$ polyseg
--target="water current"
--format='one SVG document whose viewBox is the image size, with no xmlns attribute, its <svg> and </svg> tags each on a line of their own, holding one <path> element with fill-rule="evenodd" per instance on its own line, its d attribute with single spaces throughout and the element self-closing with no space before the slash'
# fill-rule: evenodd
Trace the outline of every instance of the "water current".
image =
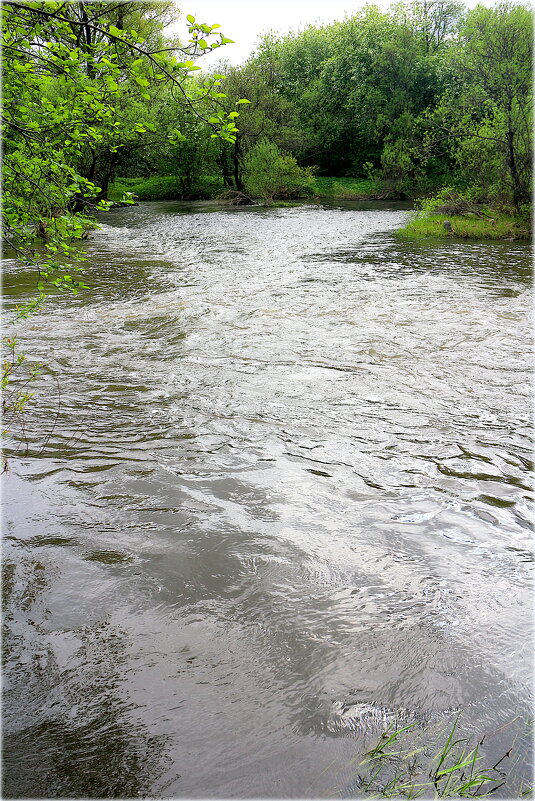
<svg viewBox="0 0 535 801">
<path fill-rule="evenodd" d="M 531 714 L 532 681 L 531 394 L 531 256 L 528 244 L 515 242 L 402 241 L 393 233 L 407 218 L 408 206 L 351 202 L 271 209 L 168 202 L 109 211 L 88 243 L 87 290 L 74 297 L 58 294 L 17 329 L 28 358 L 45 363 L 25 425 L 25 435 L 4 476 L 4 797 L 160 797 L 219 798 L 346 797 L 355 794 L 355 760 L 392 721 L 449 722 L 460 708 L 465 731 L 489 737 L 490 756 L 516 741 L 510 769 L 530 771 L 532 742 L 522 728 Z M 32 272 L 7 258 L 3 275 L 7 312 L 33 292 Z"/>
</svg>

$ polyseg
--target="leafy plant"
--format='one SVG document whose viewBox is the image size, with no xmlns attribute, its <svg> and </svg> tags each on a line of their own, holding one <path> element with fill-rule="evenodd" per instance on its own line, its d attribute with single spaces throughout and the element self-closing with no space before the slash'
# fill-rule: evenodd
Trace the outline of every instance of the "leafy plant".
<svg viewBox="0 0 535 801">
<path fill-rule="evenodd" d="M 281 153 L 277 145 L 263 138 L 249 152 L 245 160 L 244 179 L 246 189 L 251 195 L 262 198 L 266 204 L 272 204 L 275 198 L 288 199 L 313 194 L 313 168 L 300 168 L 293 156 Z"/>
<path fill-rule="evenodd" d="M 433 753 L 431 749 L 435 737 L 429 729 L 420 729 L 416 723 L 397 728 L 393 723 L 381 736 L 378 742 L 363 756 L 357 777 L 357 788 L 364 793 L 377 793 L 381 797 L 397 797 L 416 798 L 421 796 L 438 798 L 457 797 L 481 797 L 491 795 L 506 783 L 506 774 L 500 766 L 511 754 L 514 745 L 492 766 L 484 767 L 481 749 L 485 737 L 471 746 L 469 737 L 459 735 L 460 713 L 453 723 L 443 744 Z M 528 795 L 532 788 L 527 788 L 520 782 L 518 791 Z"/>
</svg>

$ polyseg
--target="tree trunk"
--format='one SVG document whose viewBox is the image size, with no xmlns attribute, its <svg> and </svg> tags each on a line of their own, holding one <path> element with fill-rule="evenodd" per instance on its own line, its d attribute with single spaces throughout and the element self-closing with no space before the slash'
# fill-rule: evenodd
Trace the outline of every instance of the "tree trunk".
<svg viewBox="0 0 535 801">
<path fill-rule="evenodd" d="M 81 2 L 81 19 L 84 24 L 83 29 L 85 38 L 83 45 L 83 50 L 87 53 L 86 64 L 87 74 L 89 78 L 93 79 L 96 75 L 95 67 L 92 58 L 92 33 L 87 12 L 86 13 L 84 2 Z"/>
<path fill-rule="evenodd" d="M 107 199 L 110 183 L 115 176 L 115 172 L 118 159 L 118 153 L 109 153 L 108 157 L 102 165 L 96 171 L 95 183 L 101 188 L 96 197 L 97 200 L 102 200 Z"/>
<path fill-rule="evenodd" d="M 240 139 L 238 135 L 234 144 L 233 156 L 234 168 L 234 178 L 235 184 L 237 191 L 244 192 L 245 187 L 242 178 L 240 164 L 240 157 L 241 153 L 240 144 Z"/>
<path fill-rule="evenodd" d="M 511 109 L 509 107 L 507 121 L 507 137 L 508 155 L 507 162 L 512 182 L 513 194 L 513 205 L 516 210 L 525 198 L 520 177 L 518 173 L 514 143 L 514 130 Z"/>
<path fill-rule="evenodd" d="M 232 173 L 227 156 L 227 148 L 220 141 L 219 153 L 216 160 L 222 176 L 225 187 L 232 188 L 233 186 L 233 180 Z"/>
</svg>

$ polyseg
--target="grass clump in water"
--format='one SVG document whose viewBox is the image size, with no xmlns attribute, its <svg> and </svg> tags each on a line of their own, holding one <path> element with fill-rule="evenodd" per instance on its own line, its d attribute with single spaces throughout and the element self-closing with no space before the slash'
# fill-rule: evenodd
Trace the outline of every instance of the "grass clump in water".
<svg viewBox="0 0 535 801">
<path fill-rule="evenodd" d="M 525 222 L 516 218 L 500 215 L 496 215 L 490 219 L 482 218 L 441 214 L 434 214 L 428 217 L 415 217 L 407 225 L 396 232 L 398 236 L 406 238 L 435 237 L 446 238 L 457 237 L 467 239 L 490 239 L 494 240 L 507 239 L 530 239 L 530 231 Z M 447 221 L 451 224 L 451 230 L 443 224 Z"/>
<path fill-rule="evenodd" d="M 531 205 L 529 204 L 515 212 L 491 207 L 474 199 L 474 191 L 468 190 L 463 194 L 446 187 L 433 197 L 419 200 L 420 209 L 407 225 L 397 231 L 398 236 L 406 238 L 437 237 L 443 238 L 456 237 L 467 239 L 529 239 L 531 235 Z"/>
<path fill-rule="evenodd" d="M 526 786 L 520 778 L 517 788 L 510 787 L 504 768 L 505 760 L 511 757 L 515 742 L 492 766 L 484 767 L 481 749 L 485 736 L 474 744 L 469 737 L 462 737 L 458 735 L 459 714 L 442 745 L 436 745 L 436 739 L 429 730 L 416 731 L 417 724 L 411 724 L 398 729 L 394 724 L 384 732 L 376 745 L 364 754 L 357 776 L 356 788 L 360 793 L 369 794 L 382 798 L 396 797 L 415 798 L 445 798 L 484 797 L 489 796 L 505 785 L 513 798 L 533 797 L 533 786 Z"/>
</svg>

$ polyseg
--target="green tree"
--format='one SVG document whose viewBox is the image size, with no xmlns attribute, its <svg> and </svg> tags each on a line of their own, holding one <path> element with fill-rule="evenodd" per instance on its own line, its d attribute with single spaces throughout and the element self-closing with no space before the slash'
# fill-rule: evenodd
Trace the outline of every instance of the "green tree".
<svg viewBox="0 0 535 801">
<path fill-rule="evenodd" d="M 503 1 L 493 9 L 478 6 L 469 12 L 456 47 L 451 52 L 448 87 L 433 118 L 433 127 L 437 140 L 447 140 L 455 157 L 459 173 L 466 183 L 476 181 L 484 194 L 508 197 L 516 209 L 531 198 L 533 99 L 532 86 L 533 14 L 527 7 Z"/>
<path fill-rule="evenodd" d="M 118 28 L 109 18 L 109 14 L 121 15 L 122 24 L 130 24 L 132 13 L 141 24 L 141 6 L 153 11 L 154 3 L 102 3 L 18 2 L 7 0 L 2 5 L 3 63 L 3 99 L 2 122 L 4 147 L 2 160 L 4 183 L 3 223 L 4 240 L 23 258 L 38 267 L 42 293 L 46 282 L 76 289 L 79 284 L 72 276 L 72 269 L 61 269 L 79 253 L 71 239 L 83 237 L 89 221 L 82 212 L 83 206 L 103 192 L 96 182 L 99 173 L 108 181 L 118 150 L 155 125 L 137 113 L 160 85 L 171 85 L 191 114 L 212 127 L 213 135 L 234 142 L 237 113 L 209 117 L 219 97 L 219 83 L 212 81 L 193 85 L 190 76 L 199 68 L 193 61 L 204 53 L 229 42 L 215 27 L 197 23 L 192 15 L 188 17 L 188 43 L 179 47 L 183 62 L 177 59 L 177 49 L 162 40 L 158 26 L 137 25 L 148 30 L 148 41 L 135 28 Z M 34 246 L 36 232 L 43 244 L 38 256 Z M 174 142 L 184 137 L 182 130 L 170 131 Z"/>
<path fill-rule="evenodd" d="M 426 54 L 438 53 L 446 45 L 452 42 L 464 14 L 464 8 L 462 3 L 455 0 L 414 0 L 410 3 L 400 3 L 394 6 L 394 16 L 417 32 L 421 38 Z"/>
<path fill-rule="evenodd" d="M 445 23 L 440 31 L 430 28 L 425 35 L 421 29 L 421 18 L 412 7 L 404 6 L 391 13 L 383 12 L 373 5 L 341 22 L 321 28 L 311 27 L 300 33 L 279 40 L 265 39 L 257 57 L 258 64 L 270 65 L 277 91 L 289 100 L 297 109 L 301 134 L 297 155 L 302 163 L 318 165 L 321 172 L 332 175 L 348 174 L 364 176 L 367 163 L 380 169 L 382 162 L 390 161 L 399 119 L 403 117 L 403 136 L 407 130 L 408 115 L 414 120 L 433 103 L 439 89 L 439 52 L 445 46 L 446 32 L 450 34 L 450 26 Z M 389 151 L 382 160 L 382 152 L 387 143 Z M 426 19 L 434 18 L 429 10 Z M 436 42 L 431 45 L 432 32 Z M 410 125 L 413 134 L 417 127 Z M 393 149 L 401 150 L 401 144 Z"/>
<path fill-rule="evenodd" d="M 241 66 L 235 67 L 228 64 L 220 64 L 218 68 L 226 74 L 225 91 L 226 97 L 222 102 L 223 108 L 229 113 L 242 98 L 247 99 L 250 103 L 242 109 L 239 128 L 234 144 L 220 143 L 220 163 L 223 175 L 227 177 L 226 185 L 234 185 L 238 191 L 244 191 L 244 166 L 246 155 L 253 146 L 262 139 L 267 139 L 285 151 L 295 151 L 299 149 L 300 139 L 297 112 L 294 104 L 275 90 L 270 73 L 262 62 L 251 59 Z"/>
</svg>

